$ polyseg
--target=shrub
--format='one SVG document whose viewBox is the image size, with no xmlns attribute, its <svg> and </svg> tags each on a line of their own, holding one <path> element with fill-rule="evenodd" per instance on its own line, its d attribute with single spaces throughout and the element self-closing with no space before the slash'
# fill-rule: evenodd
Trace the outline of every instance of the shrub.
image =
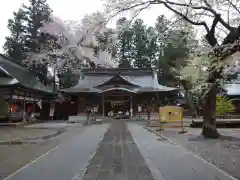
<svg viewBox="0 0 240 180">
<path fill-rule="evenodd" d="M 236 109 L 236 108 L 232 102 L 233 101 L 227 98 L 228 97 L 221 96 L 217 96 L 216 101 L 216 115 L 220 116 L 224 115 L 228 113 L 234 112 Z"/>
</svg>

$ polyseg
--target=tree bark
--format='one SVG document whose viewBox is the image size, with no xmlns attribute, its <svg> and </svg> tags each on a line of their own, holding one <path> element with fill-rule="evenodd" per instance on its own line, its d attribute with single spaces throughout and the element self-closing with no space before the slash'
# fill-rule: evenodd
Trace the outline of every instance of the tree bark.
<svg viewBox="0 0 240 180">
<path fill-rule="evenodd" d="M 203 105 L 202 104 L 203 112 L 203 121 L 202 134 L 204 137 L 205 138 L 210 138 L 215 139 L 219 138 L 220 135 L 216 127 L 216 98 L 218 86 L 217 83 L 211 90 L 208 94 Z"/>
</svg>

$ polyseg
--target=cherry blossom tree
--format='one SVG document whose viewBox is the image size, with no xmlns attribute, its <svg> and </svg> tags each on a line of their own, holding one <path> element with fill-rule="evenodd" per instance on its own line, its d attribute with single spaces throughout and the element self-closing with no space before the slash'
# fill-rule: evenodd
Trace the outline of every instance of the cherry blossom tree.
<svg viewBox="0 0 240 180">
<path fill-rule="evenodd" d="M 58 70 L 60 73 L 66 70 L 78 71 L 87 63 L 93 64 L 96 66 L 112 67 L 116 66 L 116 61 L 112 58 L 108 48 L 115 44 L 115 38 L 116 36 L 114 30 L 110 29 L 106 27 L 106 19 L 102 13 L 97 12 L 90 15 L 86 15 L 81 21 L 68 21 L 64 22 L 60 19 L 56 17 L 52 17 L 50 22 L 46 22 L 40 30 L 42 34 L 50 36 L 56 38 L 51 42 L 49 42 L 49 46 L 45 47 L 42 47 L 41 52 L 35 53 L 30 52 L 27 59 L 23 62 L 28 65 L 37 64 L 42 64 L 46 63 L 51 67 Z M 108 43 L 105 48 L 101 48 L 99 41 L 99 37 L 103 36 L 107 31 L 111 36 L 111 43 Z"/>
<path fill-rule="evenodd" d="M 182 76 L 192 82 L 194 89 L 200 90 L 202 102 L 201 100 L 203 111 L 203 129 L 202 134 L 208 138 L 218 138 L 220 134 L 218 132 L 216 128 L 216 96 L 220 88 L 220 83 L 224 78 L 225 74 L 229 71 L 227 67 L 231 65 L 235 66 L 232 56 L 234 54 L 238 51 L 240 51 L 240 43 L 239 39 L 240 35 L 240 0 L 105 0 L 106 12 L 112 17 L 125 11 L 129 11 L 132 12 L 134 17 L 149 7 L 159 5 L 160 9 L 165 8 L 172 12 L 176 17 L 176 19 L 181 19 L 181 22 L 186 22 L 205 31 L 205 39 L 211 48 L 207 54 L 190 57 L 190 61 L 187 67 L 184 69 L 182 74 L 189 74 L 191 77 Z M 194 71 L 190 68 L 198 69 L 198 71 Z"/>
</svg>

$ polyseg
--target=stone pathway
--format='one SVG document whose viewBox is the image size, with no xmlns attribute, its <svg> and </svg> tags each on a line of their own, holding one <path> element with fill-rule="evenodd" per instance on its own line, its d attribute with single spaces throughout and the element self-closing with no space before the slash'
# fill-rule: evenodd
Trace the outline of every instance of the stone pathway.
<svg viewBox="0 0 240 180">
<path fill-rule="evenodd" d="M 127 123 L 123 120 L 112 120 L 109 128 L 109 123 L 104 123 L 100 125 L 85 126 L 75 129 L 74 133 L 70 130 L 63 134 L 47 141 L 37 144 L 15 146 L 22 149 L 15 149 L 10 153 L 12 158 L 8 158 L 0 162 L 0 179 L 10 174 L 13 170 L 7 171 L 10 167 L 14 169 L 25 164 L 31 159 L 37 155 L 39 158 L 11 175 L 6 180 L 39 180 L 45 179 L 54 180 L 146 180 L 200 180 L 204 179 L 209 180 L 237 180 L 228 174 L 183 148 L 172 143 L 165 138 L 157 135 L 137 123 Z M 52 149 L 40 157 L 40 153 L 33 155 L 41 146 L 46 148 L 41 150 L 43 154 L 48 149 Z M 5 151 L 11 151 L 6 146 Z M 21 151 L 26 152 L 24 157 Z M 4 154 L 1 147 L 1 154 Z"/>
<path fill-rule="evenodd" d="M 17 171 L 3 180 L 66 180 L 80 180 L 84 173 L 84 171 L 88 165 L 91 158 L 95 153 L 99 143 L 103 140 L 104 135 L 109 127 L 109 124 L 103 124 L 97 125 L 83 127 L 85 130 L 78 129 L 78 133 L 70 137 L 56 137 L 56 139 L 60 138 L 62 142 L 40 156 L 35 160 L 23 168 Z M 70 133 L 70 129 L 67 133 Z M 1 167 L 0 165 L 0 170 L 2 170 Z"/>
<path fill-rule="evenodd" d="M 73 137 L 78 136 L 79 133 L 81 137 L 85 134 L 83 133 L 89 128 L 87 127 L 77 127 L 73 126 L 75 127 L 68 127 L 67 131 L 57 136 L 42 141 L 38 141 L 35 143 L 27 143 L 16 145 L 0 145 L 0 178 L 1 180 L 5 177 L 14 172 L 28 163 L 37 158 L 51 149 L 59 145 L 68 143 Z M 78 144 L 80 139 L 78 139 Z M 93 130 L 96 131 L 96 129 Z"/>
<path fill-rule="evenodd" d="M 105 135 L 103 140 L 99 148 L 92 161 L 89 165 L 85 174 L 83 180 L 154 180 L 154 179 L 147 165 L 138 148 L 133 140 L 132 136 L 130 133 L 124 120 L 117 120 L 112 123 L 109 129 Z"/>
</svg>

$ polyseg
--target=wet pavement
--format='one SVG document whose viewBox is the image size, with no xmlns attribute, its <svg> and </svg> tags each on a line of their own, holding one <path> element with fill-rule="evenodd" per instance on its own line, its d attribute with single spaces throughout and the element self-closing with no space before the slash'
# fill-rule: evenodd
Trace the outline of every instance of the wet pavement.
<svg viewBox="0 0 240 180">
<path fill-rule="evenodd" d="M 14 180 L 64 180 L 81 179 L 84 173 L 84 171 L 89 163 L 89 161 L 93 156 L 99 144 L 102 140 L 105 134 L 109 127 L 109 124 L 103 124 L 101 125 L 87 126 L 85 131 L 81 131 L 70 139 L 68 139 L 46 153 L 41 156 L 36 160 L 25 166 L 8 177 L 7 179 Z"/>
<path fill-rule="evenodd" d="M 214 166 L 193 154 L 187 151 L 183 148 L 172 143 L 166 139 L 155 134 L 135 122 L 127 122 L 124 120 L 113 120 L 109 123 L 105 123 L 100 125 L 84 126 L 85 130 L 68 139 L 49 152 L 44 154 L 36 160 L 8 177 L 11 180 L 44 180 L 42 179 L 51 180 L 193 180 L 200 180 L 204 179 L 209 180 L 235 180 L 232 176 Z"/>
<path fill-rule="evenodd" d="M 83 180 L 154 180 L 152 175 L 146 163 L 137 146 L 133 140 L 132 136 L 130 133 L 124 120 L 116 120 L 111 125 L 104 137 L 104 138 L 99 148 L 92 161 L 89 165 L 85 174 Z"/>
</svg>

